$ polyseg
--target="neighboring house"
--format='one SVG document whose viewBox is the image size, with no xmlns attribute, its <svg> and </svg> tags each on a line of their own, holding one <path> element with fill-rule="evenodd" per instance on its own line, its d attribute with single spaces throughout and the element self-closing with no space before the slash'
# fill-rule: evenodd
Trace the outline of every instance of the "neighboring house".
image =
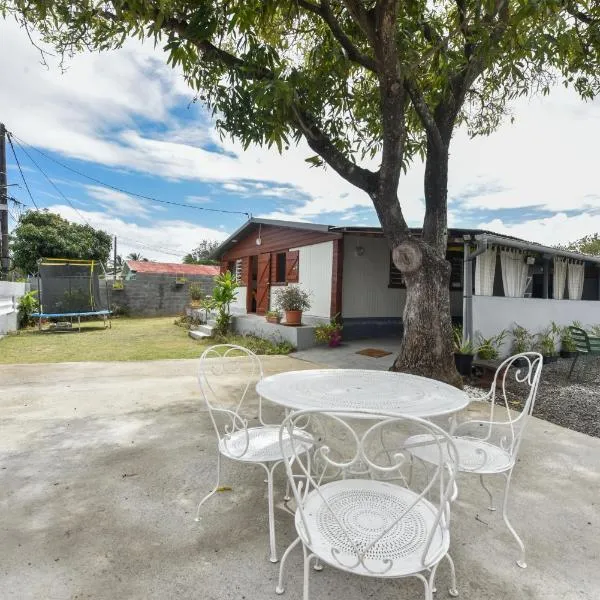
<svg viewBox="0 0 600 600">
<path fill-rule="evenodd" d="M 0 281 L 0 336 L 18 330 L 18 306 L 20 298 L 30 289 L 30 283 Z"/>
<path fill-rule="evenodd" d="M 122 289 L 115 287 L 112 294 L 112 305 L 116 308 L 133 315 L 154 316 L 164 316 L 181 314 L 189 303 L 189 284 L 200 284 L 205 295 L 211 294 L 214 286 L 214 278 L 219 272 L 219 267 L 210 265 L 196 265 L 127 260 L 124 264 L 122 274 Z"/>
<path fill-rule="evenodd" d="M 240 285 L 237 301 L 232 308 L 235 312 L 263 314 L 274 306 L 274 293 L 281 286 L 296 284 L 311 293 L 311 308 L 305 314 L 305 323 L 323 322 L 338 314 L 343 318 L 345 339 L 401 334 L 406 291 L 401 274 L 392 262 L 390 248 L 379 227 L 343 227 L 253 218 L 249 220 L 216 249 L 213 256 L 221 262 L 221 271 L 230 270 L 236 274 Z M 455 322 L 464 323 L 465 331 L 472 337 L 478 334 L 489 336 L 513 327 L 515 321 L 530 330 L 539 331 L 554 322 L 565 325 L 579 319 L 585 324 L 600 323 L 600 258 L 561 250 L 486 231 L 470 229 L 449 229 L 447 257 L 451 264 L 450 292 L 451 314 Z"/>
</svg>

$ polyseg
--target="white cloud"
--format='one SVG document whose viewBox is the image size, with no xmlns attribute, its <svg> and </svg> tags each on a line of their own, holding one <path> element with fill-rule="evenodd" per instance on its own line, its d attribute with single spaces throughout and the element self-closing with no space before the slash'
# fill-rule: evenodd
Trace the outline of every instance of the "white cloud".
<svg viewBox="0 0 600 600">
<path fill-rule="evenodd" d="M 205 196 L 191 195 L 187 195 L 185 198 L 185 202 L 193 204 L 204 204 L 211 203 L 212 201 L 209 197 Z"/>
<path fill-rule="evenodd" d="M 81 223 L 82 218 L 92 226 L 105 231 L 113 236 L 117 236 L 118 254 L 125 256 L 132 252 L 138 252 L 148 259 L 167 262 L 180 262 L 184 255 L 196 247 L 202 239 L 206 239 L 222 241 L 228 236 L 224 231 L 200 226 L 188 221 L 178 220 L 153 220 L 152 225 L 142 226 L 114 217 L 102 212 L 80 210 L 76 212 L 72 207 L 64 205 L 54 205 L 47 208 L 52 212 L 56 213 L 73 222 Z"/>
<path fill-rule="evenodd" d="M 113 215 L 127 215 L 147 218 L 149 214 L 148 208 L 138 200 L 128 194 L 107 188 L 95 185 L 86 185 L 85 188 L 88 196 L 95 199 L 99 204 L 105 208 L 108 214 Z M 152 208 L 157 208 L 154 204 Z"/>
</svg>

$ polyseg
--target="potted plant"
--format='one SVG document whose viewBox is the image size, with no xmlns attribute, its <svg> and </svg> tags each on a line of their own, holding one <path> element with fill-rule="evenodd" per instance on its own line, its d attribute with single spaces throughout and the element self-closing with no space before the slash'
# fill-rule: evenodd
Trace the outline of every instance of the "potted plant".
<svg viewBox="0 0 600 600">
<path fill-rule="evenodd" d="M 496 335 L 486 338 L 485 338 L 479 334 L 479 345 L 477 351 L 479 358 L 483 360 L 496 360 L 499 356 L 499 350 L 507 334 L 507 330 L 503 330 Z"/>
<path fill-rule="evenodd" d="M 193 283 L 189 287 L 190 306 L 197 308 L 201 306 L 201 302 L 203 298 L 203 293 L 202 286 L 197 283 Z"/>
<path fill-rule="evenodd" d="M 342 324 L 338 322 L 339 313 L 331 319 L 330 323 L 318 325 L 315 329 L 315 336 L 316 340 L 323 343 L 327 343 L 331 347 L 338 347 L 341 343 L 342 337 L 341 333 L 343 328 Z"/>
<path fill-rule="evenodd" d="M 276 293 L 276 299 L 275 303 L 285 314 L 285 322 L 289 325 L 301 325 L 302 313 L 310 308 L 310 296 L 308 292 L 295 285 L 290 285 L 279 289 Z"/>
<path fill-rule="evenodd" d="M 543 357 L 543 362 L 544 364 L 556 362 L 558 358 L 558 353 L 556 349 L 555 328 L 553 325 L 538 334 L 538 348 Z"/>
<path fill-rule="evenodd" d="M 533 334 L 523 327 L 515 323 L 515 326 L 511 332 L 513 336 L 512 350 L 513 354 L 519 354 L 530 351 L 533 346 Z M 515 367 L 526 366 L 527 362 L 525 358 L 515 359 L 514 364 Z"/>
<path fill-rule="evenodd" d="M 279 324 L 281 320 L 281 313 L 278 311 L 267 311 L 265 315 L 266 319 L 267 322 L 275 324 Z"/>
<path fill-rule="evenodd" d="M 460 375 L 467 376 L 471 375 L 472 364 L 475 353 L 475 349 L 472 341 L 468 338 L 463 341 L 463 334 L 461 326 L 455 326 L 453 329 L 454 355 L 456 368 Z"/>
<path fill-rule="evenodd" d="M 560 342 L 561 340 L 561 345 L 560 356 L 563 358 L 574 358 L 577 354 L 577 346 L 568 326 L 563 328 L 562 327 Z"/>
</svg>

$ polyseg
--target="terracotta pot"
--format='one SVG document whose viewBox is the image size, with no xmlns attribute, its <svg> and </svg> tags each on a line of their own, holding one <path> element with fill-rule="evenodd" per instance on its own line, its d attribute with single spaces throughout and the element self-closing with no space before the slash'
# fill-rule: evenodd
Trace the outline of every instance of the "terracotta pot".
<svg viewBox="0 0 600 600">
<path fill-rule="evenodd" d="M 266 321 L 273 324 L 279 324 L 280 322 L 280 318 L 278 317 L 266 317 Z"/>
<path fill-rule="evenodd" d="M 302 311 L 285 311 L 286 324 L 291 325 L 300 325 L 302 317 Z"/>
</svg>

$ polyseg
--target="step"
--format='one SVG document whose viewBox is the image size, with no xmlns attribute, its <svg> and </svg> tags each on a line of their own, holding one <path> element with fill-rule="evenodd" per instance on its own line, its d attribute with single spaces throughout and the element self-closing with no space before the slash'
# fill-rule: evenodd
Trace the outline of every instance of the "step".
<svg viewBox="0 0 600 600">
<path fill-rule="evenodd" d="M 206 323 L 206 325 L 214 327 L 217 324 L 216 319 L 212 318 L 209 318 Z"/>
<path fill-rule="evenodd" d="M 208 338 L 212 337 L 208 334 L 204 333 L 200 331 L 192 330 L 191 329 L 188 333 L 189 336 L 193 339 L 199 340 Z"/>
<path fill-rule="evenodd" d="M 210 336 L 213 335 L 214 328 L 212 325 L 206 324 L 204 325 L 200 325 L 195 328 L 197 332 L 198 331 Z"/>
</svg>

